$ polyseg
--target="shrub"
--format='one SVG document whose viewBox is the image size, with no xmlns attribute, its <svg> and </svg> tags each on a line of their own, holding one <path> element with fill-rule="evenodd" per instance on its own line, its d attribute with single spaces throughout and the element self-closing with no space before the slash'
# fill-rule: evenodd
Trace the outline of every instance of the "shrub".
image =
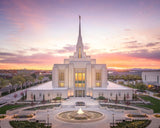
<svg viewBox="0 0 160 128">
<path fill-rule="evenodd" d="M 51 126 L 45 126 L 45 124 L 40 123 L 42 124 L 36 122 L 22 121 L 10 121 L 10 125 L 14 128 L 51 128 Z"/>
<path fill-rule="evenodd" d="M 55 100 L 61 100 L 61 97 L 56 97 Z"/>
<path fill-rule="evenodd" d="M 131 114 L 126 115 L 129 117 L 149 117 L 145 114 L 143 115 Z"/>
<path fill-rule="evenodd" d="M 105 97 L 101 96 L 100 97 L 99 95 L 98 100 L 105 100 Z"/>
<path fill-rule="evenodd" d="M 32 118 L 34 116 L 32 115 L 14 115 L 13 118 Z"/>
<path fill-rule="evenodd" d="M 1 119 L 5 118 L 6 116 L 5 115 L 1 115 L 0 118 Z"/>
</svg>

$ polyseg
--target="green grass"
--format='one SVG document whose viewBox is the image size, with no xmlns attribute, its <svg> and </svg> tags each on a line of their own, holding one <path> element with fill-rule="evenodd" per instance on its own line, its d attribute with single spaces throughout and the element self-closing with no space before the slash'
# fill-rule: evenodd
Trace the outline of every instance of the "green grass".
<svg viewBox="0 0 160 128">
<path fill-rule="evenodd" d="M 129 107 L 122 106 L 114 105 L 103 104 L 99 104 L 103 107 L 105 107 L 117 109 L 132 110 L 136 110 L 136 109 Z"/>
<path fill-rule="evenodd" d="M 27 106 L 25 105 L 6 105 L 0 108 L 0 114 L 6 114 L 6 111 L 9 110 L 17 108 Z"/>
<path fill-rule="evenodd" d="M 50 105 L 44 106 L 34 107 L 26 109 L 25 108 L 26 112 L 28 110 L 40 110 L 51 109 L 55 107 L 59 107 L 60 104 L 56 104 L 58 105 Z"/>
<path fill-rule="evenodd" d="M 10 121 L 10 125 L 14 128 L 52 128 L 49 126 L 44 126 L 44 124 L 41 124 L 36 122 L 22 121 Z"/>
<path fill-rule="evenodd" d="M 151 104 L 137 105 L 139 106 L 148 108 L 153 109 L 154 113 L 159 113 L 160 111 L 160 100 L 154 98 L 149 96 L 143 96 L 145 95 L 139 97 L 146 101 L 150 101 Z"/>
<path fill-rule="evenodd" d="M 151 122 L 151 120 L 135 120 L 131 121 L 127 121 L 119 123 L 117 123 L 117 126 L 113 126 L 110 128 L 146 128 Z"/>
</svg>

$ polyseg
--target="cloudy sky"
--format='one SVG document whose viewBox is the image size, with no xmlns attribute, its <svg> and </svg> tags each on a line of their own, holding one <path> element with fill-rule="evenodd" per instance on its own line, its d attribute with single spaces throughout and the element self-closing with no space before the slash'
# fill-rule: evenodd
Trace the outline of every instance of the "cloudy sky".
<svg viewBox="0 0 160 128">
<path fill-rule="evenodd" d="M 81 15 L 82 19 L 82 35 L 83 41 L 87 55 L 91 55 L 92 58 L 96 58 L 98 63 L 105 63 L 110 68 L 152 68 L 156 69 L 160 67 L 160 0 L 0 0 L 0 69 L 21 69 L 25 68 L 30 69 L 52 69 L 54 63 L 63 63 L 63 59 L 74 54 L 74 53 L 78 35 L 78 15 Z"/>
</svg>

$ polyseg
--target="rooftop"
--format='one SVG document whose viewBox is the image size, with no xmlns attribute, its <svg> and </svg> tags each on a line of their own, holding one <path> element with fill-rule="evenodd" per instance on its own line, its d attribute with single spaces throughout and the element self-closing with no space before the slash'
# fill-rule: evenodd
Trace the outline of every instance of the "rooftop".
<svg viewBox="0 0 160 128">
<path fill-rule="evenodd" d="M 131 88 L 117 84 L 109 81 L 108 82 L 107 90 L 124 90 L 133 89 Z"/>
<path fill-rule="evenodd" d="M 93 88 L 96 89 L 103 90 L 101 89 L 106 90 L 129 90 L 133 88 L 126 87 L 118 84 L 116 84 L 112 82 L 108 81 L 108 85 L 107 88 Z M 52 81 L 48 81 L 50 82 L 43 83 L 37 86 L 29 88 L 28 90 L 53 90 L 52 83 Z M 62 89 L 63 90 L 68 88 L 54 88 L 54 90 L 58 90 L 56 89 L 61 90 Z"/>
</svg>

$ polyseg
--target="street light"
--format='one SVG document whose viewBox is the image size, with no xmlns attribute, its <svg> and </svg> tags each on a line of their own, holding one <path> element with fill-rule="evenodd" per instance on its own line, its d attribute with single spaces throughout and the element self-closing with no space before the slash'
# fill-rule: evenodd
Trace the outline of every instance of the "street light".
<svg viewBox="0 0 160 128">
<path fill-rule="evenodd" d="M 113 127 L 114 125 L 114 113 L 112 114 L 113 118 Z"/>
<path fill-rule="evenodd" d="M 49 126 L 49 114 L 47 109 L 47 122 Z"/>
</svg>

